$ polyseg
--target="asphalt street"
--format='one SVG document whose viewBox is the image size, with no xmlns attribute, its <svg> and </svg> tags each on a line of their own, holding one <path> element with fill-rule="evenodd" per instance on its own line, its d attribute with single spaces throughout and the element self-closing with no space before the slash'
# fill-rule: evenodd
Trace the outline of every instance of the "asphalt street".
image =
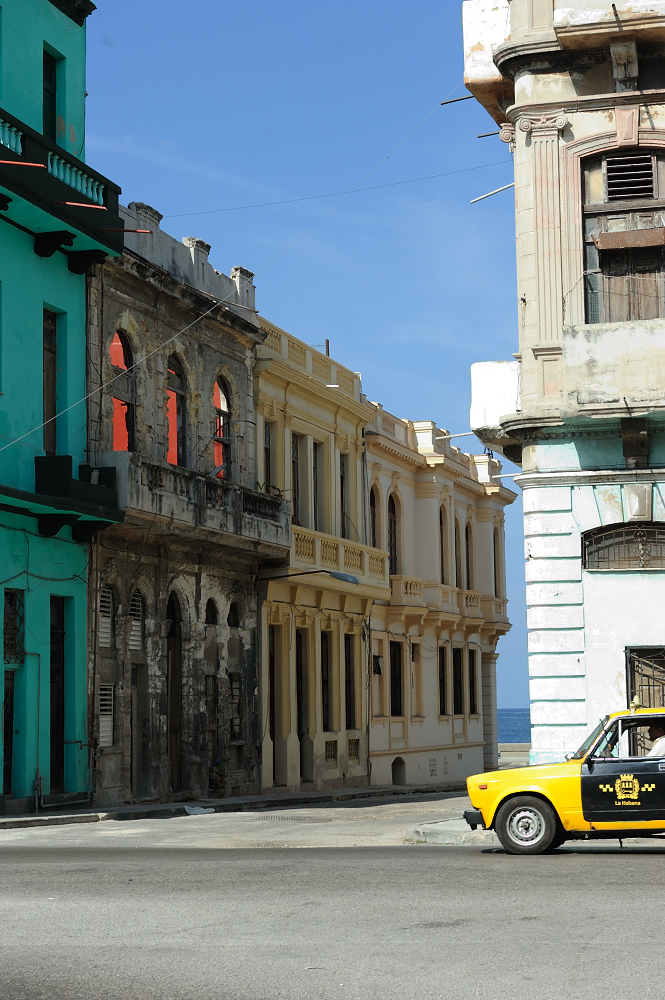
<svg viewBox="0 0 665 1000">
<path fill-rule="evenodd" d="M 46 845 L 42 831 L 17 831 L 0 841 L 0 995 L 8 1000 L 299 1000 L 412 1000 L 512 1000 L 516 998 L 644 1000 L 662 996 L 662 923 L 660 919 L 665 845 L 619 847 L 615 844 L 567 846 L 549 856 L 516 858 L 495 849 L 419 846 L 319 848 L 304 849 L 187 847 L 148 832 L 130 836 L 125 832 L 135 824 L 106 823 L 75 834 L 90 833 L 87 847 L 57 834 Z M 206 840 L 205 823 L 217 817 L 190 817 L 190 838 Z M 92 829 L 109 828 L 95 841 Z"/>
</svg>

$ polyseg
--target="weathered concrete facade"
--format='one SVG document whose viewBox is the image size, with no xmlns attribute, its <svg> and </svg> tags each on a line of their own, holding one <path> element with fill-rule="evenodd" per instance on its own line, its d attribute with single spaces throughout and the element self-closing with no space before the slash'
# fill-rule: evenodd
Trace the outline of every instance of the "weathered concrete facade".
<svg viewBox="0 0 665 1000">
<path fill-rule="evenodd" d="M 260 733 L 258 729 L 257 654 L 257 574 L 264 560 L 282 562 L 290 548 L 289 503 L 255 491 L 253 367 L 254 351 L 266 336 L 254 321 L 252 274 L 237 268 L 232 279 L 216 273 L 207 262 L 208 246 L 192 239 L 179 243 L 159 230 L 160 215 L 145 205 L 131 205 L 125 215 L 136 227 L 153 230 L 153 261 L 149 237 L 115 261 L 96 267 L 88 282 L 89 388 L 89 451 L 117 469 L 119 504 L 125 511 L 124 524 L 96 542 L 91 553 L 90 681 L 95 710 L 96 800 L 101 803 L 192 798 L 247 793 L 259 788 Z"/>
<path fill-rule="evenodd" d="M 665 292 L 663 255 L 665 216 L 665 5 L 661 2 L 599 3 L 594 0 L 467 0 L 464 9 L 467 85 L 501 126 L 501 136 L 514 151 L 518 279 L 519 350 L 515 361 L 473 366 L 472 426 L 486 443 L 522 465 L 524 500 L 533 761 L 555 760 L 576 747 L 601 714 L 625 707 L 636 694 L 647 705 L 663 704 L 665 693 L 665 630 L 660 609 L 665 590 L 662 489 L 665 482 Z"/>
<path fill-rule="evenodd" d="M 391 591 L 389 599 L 374 602 L 371 613 L 372 650 L 370 753 L 372 784 L 431 784 L 460 783 L 467 775 L 498 767 L 496 677 L 498 638 L 509 630 L 505 592 L 504 507 L 514 501 L 516 495 L 491 476 L 500 472 L 500 463 L 486 455 L 466 455 L 431 421 L 412 422 L 394 417 L 375 403 L 373 419 L 367 430 L 370 528 L 370 543 L 388 551 Z"/>
</svg>

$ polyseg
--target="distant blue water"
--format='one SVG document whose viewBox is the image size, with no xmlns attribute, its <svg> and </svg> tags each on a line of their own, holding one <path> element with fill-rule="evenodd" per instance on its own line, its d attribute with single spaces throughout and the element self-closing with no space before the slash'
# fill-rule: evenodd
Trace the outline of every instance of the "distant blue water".
<svg viewBox="0 0 665 1000">
<path fill-rule="evenodd" d="M 526 709 L 498 709 L 498 743 L 531 743 L 530 710 Z"/>
</svg>

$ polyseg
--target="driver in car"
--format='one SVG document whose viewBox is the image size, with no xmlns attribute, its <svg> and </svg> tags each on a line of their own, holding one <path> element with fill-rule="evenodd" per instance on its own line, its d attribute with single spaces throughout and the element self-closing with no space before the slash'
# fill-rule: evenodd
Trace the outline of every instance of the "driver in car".
<svg viewBox="0 0 665 1000">
<path fill-rule="evenodd" d="M 665 727 L 655 722 L 648 727 L 648 738 L 653 744 L 647 755 L 649 757 L 665 757 Z"/>
</svg>

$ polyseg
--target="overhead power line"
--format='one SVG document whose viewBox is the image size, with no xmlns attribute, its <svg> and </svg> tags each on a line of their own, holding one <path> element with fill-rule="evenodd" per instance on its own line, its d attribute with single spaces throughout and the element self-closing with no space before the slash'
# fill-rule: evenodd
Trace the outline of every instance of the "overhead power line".
<svg viewBox="0 0 665 1000">
<path fill-rule="evenodd" d="M 482 169 L 504 163 L 513 163 L 508 159 L 502 160 L 467 168 L 442 173 L 360 188 L 355 188 L 345 191 L 332 192 L 313 196 L 308 196 L 265 203 L 260 203 L 194 212 L 165 215 L 164 218 L 170 218 L 187 217 L 196 215 L 213 214 L 276 206 L 351 194 L 414 183 Z"/>
</svg>

